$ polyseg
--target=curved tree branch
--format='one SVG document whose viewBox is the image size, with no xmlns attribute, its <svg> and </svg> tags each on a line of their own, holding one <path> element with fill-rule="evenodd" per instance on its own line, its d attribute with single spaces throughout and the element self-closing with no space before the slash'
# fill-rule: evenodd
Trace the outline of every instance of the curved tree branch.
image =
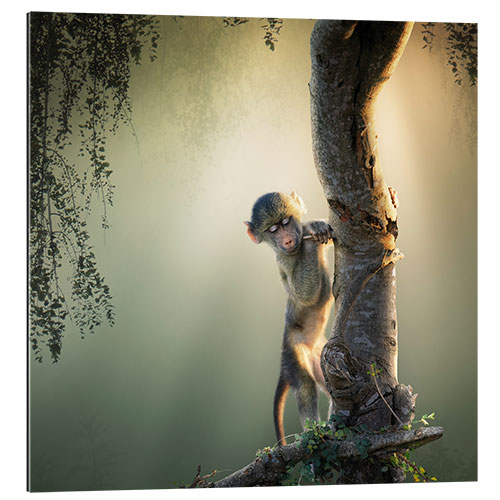
<svg viewBox="0 0 500 500">
<path fill-rule="evenodd" d="M 312 74 L 310 84 L 313 145 L 317 172 L 335 219 L 342 219 L 341 224 L 336 224 L 336 235 L 344 245 L 358 246 L 357 235 L 368 233 L 388 247 L 394 244 L 394 233 L 389 221 L 396 221 L 396 211 L 385 183 L 378 162 L 376 143 L 377 139 L 373 124 L 373 112 L 375 100 L 381 89 L 394 70 L 401 56 L 412 29 L 412 23 L 332 21 L 318 21 L 315 25 L 311 37 L 311 52 Z"/>
<path fill-rule="evenodd" d="M 285 471 L 300 462 L 312 458 L 305 448 L 302 448 L 295 444 L 290 444 L 276 449 L 257 458 L 251 463 L 227 477 L 213 483 L 205 482 L 197 482 L 196 485 L 204 487 L 215 487 L 219 488 L 234 487 L 270 486 L 279 484 Z M 426 427 L 415 430 L 390 432 L 378 434 L 360 434 L 361 438 L 366 437 L 371 443 L 367 451 L 368 455 L 374 457 L 380 457 L 409 448 L 413 449 L 440 438 L 443 433 L 442 427 Z M 361 455 L 355 443 L 347 440 L 331 440 L 332 451 L 337 446 L 336 453 L 338 461 L 360 459 Z M 197 478 L 201 471 L 198 470 Z"/>
</svg>

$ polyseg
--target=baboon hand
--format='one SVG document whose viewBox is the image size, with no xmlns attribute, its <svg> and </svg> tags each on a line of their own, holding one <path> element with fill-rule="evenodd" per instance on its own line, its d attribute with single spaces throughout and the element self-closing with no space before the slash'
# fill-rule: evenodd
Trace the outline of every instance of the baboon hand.
<svg viewBox="0 0 500 500">
<path fill-rule="evenodd" d="M 333 240 L 333 231 L 330 225 L 323 221 L 318 220 L 309 222 L 305 227 L 305 235 L 311 238 L 306 238 L 323 244 L 327 244 L 331 238 Z"/>
</svg>

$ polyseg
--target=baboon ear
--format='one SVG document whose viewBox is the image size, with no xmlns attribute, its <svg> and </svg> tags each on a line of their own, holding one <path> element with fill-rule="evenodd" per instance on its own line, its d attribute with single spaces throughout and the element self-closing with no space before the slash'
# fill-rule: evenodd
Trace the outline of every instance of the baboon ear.
<svg viewBox="0 0 500 500">
<path fill-rule="evenodd" d="M 251 240 L 256 244 L 258 244 L 262 242 L 261 238 L 257 236 L 251 223 L 252 222 L 246 221 L 244 221 L 244 223 L 247 227 L 247 233 Z"/>
<path fill-rule="evenodd" d="M 291 196 L 295 201 L 297 203 L 301 210 L 303 215 L 307 213 L 307 208 L 304 202 L 300 196 L 294 191 L 296 190 L 292 190 L 291 195 Z"/>
</svg>

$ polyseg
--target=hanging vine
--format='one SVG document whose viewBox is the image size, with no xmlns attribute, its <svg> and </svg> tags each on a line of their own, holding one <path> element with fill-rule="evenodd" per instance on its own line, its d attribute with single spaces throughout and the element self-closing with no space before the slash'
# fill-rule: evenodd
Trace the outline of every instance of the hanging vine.
<svg viewBox="0 0 500 500">
<path fill-rule="evenodd" d="M 31 13 L 29 19 L 29 200 L 29 278 L 30 340 L 35 359 L 41 362 L 46 349 L 55 363 L 60 357 L 66 321 L 69 317 L 77 326 L 82 337 L 106 321 L 113 326 L 114 314 L 110 289 L 99 271 L 87 227 L 87 220 L 97 201 L 101 209 L 102 229 L 110 228 L 108 210 L 113 201 L 112 171 L 106 155 L 106 146 L 109 135 L 114 133 L 121 124 L 130 123 L 131 107 L 128 91 L 132 64 L 140 64 L 143 48 L 148 43 L 151 61 L 155 59 L 159 34 L 156 18 L 148 16 L 47 13 Z M 72 160 L 74 147 L 80 148 L 78 155 L 87 167 L 83 173 L 78 172 Z"/>
</svg>

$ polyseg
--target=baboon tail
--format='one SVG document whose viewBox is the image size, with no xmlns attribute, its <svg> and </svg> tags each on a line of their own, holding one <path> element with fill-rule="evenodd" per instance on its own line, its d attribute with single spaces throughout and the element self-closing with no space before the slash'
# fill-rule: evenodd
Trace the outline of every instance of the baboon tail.
<svg viewBox="0 0 500 500">
<path fill-rule="evenodd" d="M 284 410 L 286 399 L 290 386 L 284 378 L 282 374 L 280 374 L 275 394 L 274 400 L 273 413 L 274 419 L 274 423 L 276 434 L 279 446 L 286 445 L 286 441 L 284 437 L 284 433 L 283 418 Z"/>
</svg>

